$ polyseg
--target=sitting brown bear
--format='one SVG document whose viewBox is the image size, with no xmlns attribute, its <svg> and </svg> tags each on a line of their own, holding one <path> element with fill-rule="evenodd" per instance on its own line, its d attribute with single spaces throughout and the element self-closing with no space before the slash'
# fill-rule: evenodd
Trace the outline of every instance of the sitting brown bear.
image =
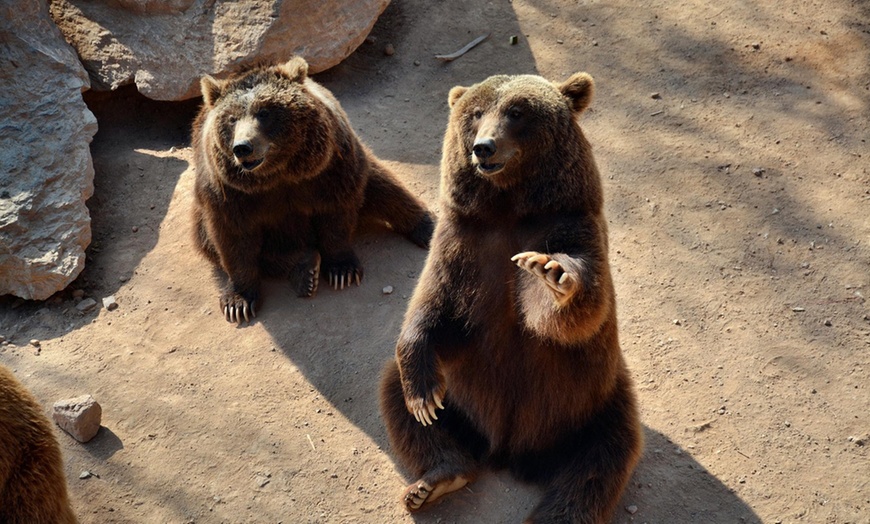
<svg viewBox="0 0 870 524">
<path fill-rule="evenodd" d="M 77 520 L 72 510 L 68 495 L 61 451 L 53 431 L 53 425 L 44 414 L 42 407 L 7 368 L 0 364 L 0 524 L 75 524 Z"/>
<path fill-rule="evenodd" d="M 455 86 L 448 95 L 451 111 L 442 160 L 442 212 L 423 273 L 411 301 L 397 345 L 395 362 L 389 362 L 381 382 L 381 408 L 393 449 L 417 479 L 405 489 L 404 502 L 409 511 L 465 485 L 486 467 L 507 468 L 521 480 L 542 484 L 544 497 L 528 518 L 527 523 L 608 523 L 641 454 L 642 435 L 632 382 L 619 346 L 614 292 L 608 261 L 608 244 L 601 183 L 591 148 L 575 119 L 592 100 L 593 79 L 580 72 L 558 85 L 537 76 L 495 76 L 469 88 Z"/>
<path fill-rule="evenodd" d="M 241 322 L 255 316 L 261 275 L 289 277 L 299 296 L 311 296 L 316 292 L 321 268 L 336 289 L 360 282 L 364 271 L 350 244 L 360 218 L 378 219 L 422 247 L 427 247 L 434 227 L 431 215 L 420 201 L 410 194 L 361 142 L 333 94 L 307 76 L 307 62 L 298 57 L 278 66 L 256 67 L 220 82 L 207 75 L 201 81 L 204 104 L 193 125 L 194 164 L 196 169 L 194 219 L 195 242 L 200 251 L 229 277 L 220 298 L 220 308 L 228 321 Z"/>
</svg>

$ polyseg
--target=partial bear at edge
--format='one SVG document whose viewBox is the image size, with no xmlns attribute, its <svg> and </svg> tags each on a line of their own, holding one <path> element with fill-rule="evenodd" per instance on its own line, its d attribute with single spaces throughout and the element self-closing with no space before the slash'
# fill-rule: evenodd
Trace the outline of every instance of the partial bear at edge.
<svg viewBox="0 0 870 524">
<path fill-rule="evenodd" d="M 34 397 L 13 374 L 8 368 L 0 364 L 0 522 L 7 524 L 76 524 L 77 520 L 70 504 L 64 472 L 62 455 L 51 423 Z"/>
</svg>

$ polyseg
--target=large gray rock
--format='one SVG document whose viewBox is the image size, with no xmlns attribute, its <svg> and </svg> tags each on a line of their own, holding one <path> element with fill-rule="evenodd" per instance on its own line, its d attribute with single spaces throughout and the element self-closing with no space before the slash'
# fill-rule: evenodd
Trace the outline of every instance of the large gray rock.
<svg viewBox="0 0 870 524">
<path fill-rule="evenodd" d="M 299 54 L 308 61 L 312 74 L 338 64 L 362 43 L 389 0 L 245 0 L 227 1 L 199 0 L 51 0 L 52 16 L 69 42 L 75 47 L 91 77 L 93 90 L 108 90 L 132 83 L 147 97 L 158 100 L 181 100 L 199 96 L 199 79 L 203 74 L 222 75 L 254 62 L 287 60 L 292 54 Z"/>
<path fill-rule="evenodd" d="M 4 88 L 0 92 L 0 246 L 0 295 L 11 294 L 27 299 L 44 299 L 67 286 L 84 269 L 84 251 L 91 239 L 90 218 L 85 202 L 93 193 L 93 167 L 88 145 L 97 129 L 96 120 L 83 101 L 81 94 L 89 85 L 88 77 L 73 50 L 66 42 L 50 17 L 46 0 L 0 0 L 0 76 Z"/>
</svg>

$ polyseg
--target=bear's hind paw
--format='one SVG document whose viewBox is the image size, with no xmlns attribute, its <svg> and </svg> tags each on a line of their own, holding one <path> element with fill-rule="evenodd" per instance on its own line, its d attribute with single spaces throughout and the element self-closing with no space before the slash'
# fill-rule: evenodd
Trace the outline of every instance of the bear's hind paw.
<svg viewBox="0 0 870 524">
<path fill-rule="evenodd" d="M 446 479 L 436 482 L 434 486 L 422 479 L 408 486 L 405 490 L 403 500 L 405 507 L 410 511 L 414 511 L 418 509 L 426 502 L 433 502 L 442 496 L 448 493 L 459 490 L 467 484 L 469 480 L 463 476 L 459 475 L 454 477 Z"/>
</svg>

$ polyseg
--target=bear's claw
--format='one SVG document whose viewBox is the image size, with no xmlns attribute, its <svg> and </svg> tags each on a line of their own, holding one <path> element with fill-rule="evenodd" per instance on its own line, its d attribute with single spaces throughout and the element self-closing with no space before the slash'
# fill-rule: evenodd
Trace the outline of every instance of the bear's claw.
<svg viewBox="0 0 870 524">
<path fill-rule="evenodd" d="M 249 301 L 240 295 L 233 293 L 226 293 L 221 298 L 221 307 L 226 321 L 233 323 L 239 324 L 243 321 L 249 323 L 251 319 L 256 318 L 255 301 L 253 300 Z"/>
</svg>

